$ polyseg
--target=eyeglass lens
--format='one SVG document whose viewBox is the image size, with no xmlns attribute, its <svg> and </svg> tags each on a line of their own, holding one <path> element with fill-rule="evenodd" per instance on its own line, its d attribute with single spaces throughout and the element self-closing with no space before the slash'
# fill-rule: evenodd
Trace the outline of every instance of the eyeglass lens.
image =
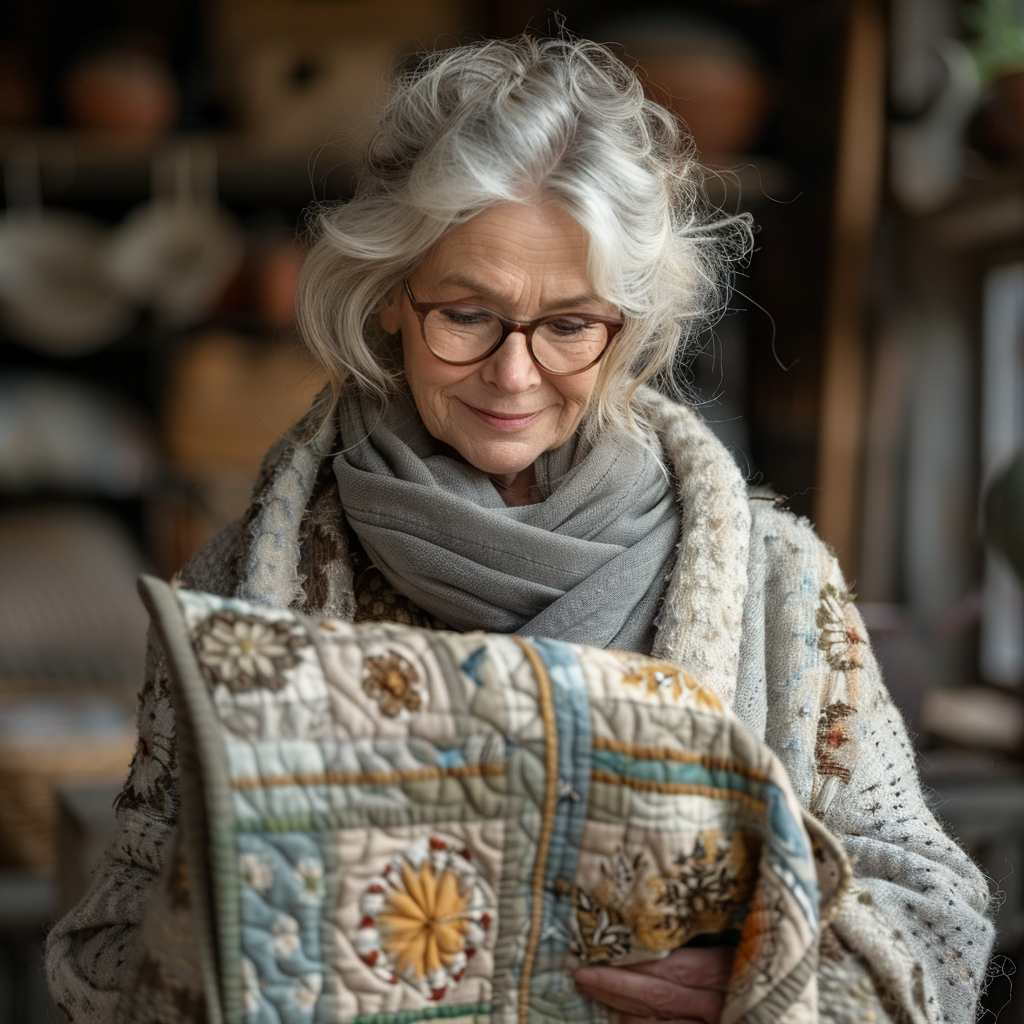
<svg viewBox="0 0 1024 1024">
<path fill-rule="evenodd" d="M 428 347 L 440 359 L 452 362 L 469 362 L 482 357 L 503 338 L 504 328 L 500 321 L 486 310 L 477 307 L 453 306 L 430 310 L 424 321 L 424 334 Z M 541 366 L 554 372 L 571 372 L 588 366 L 601 355 L 608 343 L 608 327 L 603 323 L 596 323 L 579 316 L 566 315 L 541 322 L 533 329 L 532 344 L 535 358 Z"/>
</svg>

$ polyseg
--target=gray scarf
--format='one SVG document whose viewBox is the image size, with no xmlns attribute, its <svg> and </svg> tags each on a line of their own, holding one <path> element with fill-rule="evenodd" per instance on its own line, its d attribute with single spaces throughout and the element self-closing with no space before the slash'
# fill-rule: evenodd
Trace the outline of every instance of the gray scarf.
<svg viewBox="0 0 1024 1024">
<path fill-rule="evenodd" d="M 394 400 L 384 412 L 369 399 L 352 396 L 343 401 L 339 411 L 342 450 L 333 463 L 344 513 L 366 551 L 395 589 L 454 628 L 551 637 L 577 643 L 648 653 L 654 638 L 654 618 L 678 539 L 679 517 L 669 480 L 655 455 L 636 441 L 607 437 L 590 446 L 576 438 L 537 459 L 535 470 L 544 501 L 521 507 L 507 507 L 488 475 L 444 453 L 426 431 L 408 395 Z"/>
</svg>

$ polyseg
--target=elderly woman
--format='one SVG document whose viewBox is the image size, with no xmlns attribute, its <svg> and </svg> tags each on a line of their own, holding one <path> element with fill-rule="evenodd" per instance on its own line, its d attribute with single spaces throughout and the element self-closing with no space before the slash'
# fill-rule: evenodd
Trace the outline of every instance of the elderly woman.
<svg viewBox="0 0 1024 1024">
<path fill-rule="evenodd" d="M 765 496 L 748 493 L 731 458 L 694 412 L 666 395 L 688 339 L 720 309 L 729 261 L 746 253 L 750 230 L 744 219 L 708 217 L 690 141 L 670 114 L 645 98 L 639 79 L 607 50 L 589 42 L 519 38 L 433 53 L 401 79 L 370 145 L 353 200 L 323 211 L 297 294 L 301 332 L 330 375 L 331 393 L 266 457 L 247 516 L 214 539 L 180 575 L 187 586 L 359 621 L 389 619 L 421 626 L 515 632 L 656 655 L 681 665 L 724 698 L 747 727 L 777 752 L 805 806 L 843 841 L 856 868 L 855 884 L 822 937 L 819 976 L 821 1015 L 826 1021 L 972 1021 L 993 936 L 985 881 L 962 850 L 944 834 L 922 797 L 906 732 L 881 680 L 836 561 L 809 528 Z M 118 805 L 118 836 L 82 903 L 53 929 L 48 950 L 50 989 L 73 1022 L 197 1020 L 203 1003 L 186 982 L 161 976 L 138 954 L 137 931 L 172 850 L 178 804 L 178 766 L 165 666 L 154 645 L 139 714 L 139 746 Z M 712 946 L 680 949 L 655 965 L 580 968 L 577 987 L 631 1021 L 718 1021 L 733 951 Z"/>
</svg>

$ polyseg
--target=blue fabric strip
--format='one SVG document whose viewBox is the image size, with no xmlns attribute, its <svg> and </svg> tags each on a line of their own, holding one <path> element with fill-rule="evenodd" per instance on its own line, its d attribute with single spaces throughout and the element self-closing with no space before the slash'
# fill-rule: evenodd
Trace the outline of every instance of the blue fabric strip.
<svg viewBox="0 0 1024 1024">
<path fill-rule="evenodd" d="M 758 801 L 765 801 L 765 783 L 720 767 L 656 760 L 640 759 L 612 751 L 595 751 L 593 755 L 593 767 L 615 775 L 650 782 L 701 786 L 744 794 Z"/>
<path fill-rule="evenodd" d="M 592 734 L 591 711 L 585 676 L 574 651 L 569 645 L 546 638 L 530 638 L 530 642 L 545 664 L 550 678 L 558 741 L 559 798 L 545 876 L 545 926 L 538 952 L 537 963 L 559 963 L 569 952 L 572 904 L 571 895 L 587 812 L 592 766 Z M 568 981 L 564 969 L 554 972 L 535 970 L 530 991 L 530 1020 L 571 1020 L 581 1023 L 605 1019 L 587 1000 L 582 999 Z"/>
</svg>

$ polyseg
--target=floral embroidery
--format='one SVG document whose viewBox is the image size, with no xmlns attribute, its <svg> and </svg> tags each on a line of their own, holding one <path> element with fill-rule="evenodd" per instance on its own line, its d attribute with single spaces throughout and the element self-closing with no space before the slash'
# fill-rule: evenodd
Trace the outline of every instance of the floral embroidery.
<svg viewBox="0 0 1024 1024">
<path fill-rule="evenodd" d="M 818 773 L 839 778 L 844 784 L 848 784 L 852 776 L 853 763 L 851 758 L 845 755 L 843 749 L 852 739 L 848 719 L 856 713 L 856 709 L 841 701 L 836 701 L 821 710 L 818 723 L 815 753 L 815 761 Z"/>
<path fill-rule="evenodd" d="M 169 682 L 165 677 L 159 676 L 147 682 L 142 692 L 138 722 L 139 737 L 125 785 L 115 802 L 116 810 L 144 810 L 163 815 L 171 815 L 176 797 L 177 748 L 173 740 L 173 715 Z"/>
<path fill-rule="evenodd" d="M 295 871 L 302 883 L 300 898 L 304 902 L 318 904 L 324 897 L 324 869 L 322 863 L 312 858 L 307 857 L 299 860 L 295 867 Z"/>
<path fill-rule="evenodd" d="M 402 979 L 431 1001 L 439 1000 L 462 979 L 469 962 L 483 943 L 490 927 L 493 910 L 466 849 L 457 850 L 442 839 L 422 837 L 389 861 L 382 874 L 371 881 L 363 896 L 361 906 L 363 916 L 356 939 L 356 951 L 377 976 L 393 985 Z"/>
<path fill-rule="evenodd" d="M 653 695 L 660 693 L 669 695 L 673 701 L 679 701 L 685 694 L 691 698 L 696 706 L 715 712 L 722 712 L 722 704 L 717 695 L 703 687 L 688 673 L 669 663 L 646 659 L 638 659 L 630 658 L 627 671 L 622 680 L 624 684 L 638 687 L 648 694 Z"/>
<path fill-rule="evenodd" d="M 839 589 L 833 584 L 828 584 L 821 590 L 816 617 L 816 624 L 819 632 L 818 647 L 824 652 L 829 665 L 834 671 L 847 672 L 863 669 L 863 648 L 867 641 L 861 633 L 856 621 L 851 619 L 849 613 L 856 598 L 849 589 Z"/>
<path fill-rule="evenodd" d="M 241 963 L 242 987 L 242 996 L 243 1010 L 247 1016 L 255 1018 L 259 1013 L 261 998 L 261 990 L 260 981 L 257 970 L 251 960 L 243 955 Z"/>
<path fill-rule="evenodd" d="M 698 934 L 715 934 L 735 925 L 738 914 L 748 903 L 754 888 L 758 858 L 757 841 L 739 831 L 726 843 L 718 832 L 708 832 L 698 837 L 691 852 L 675 858 L 676 873 L 662 877 L 651 873 L 642 854 L 629 855 L 620 849 L 610 862 L 600 864 L 601 879 L 591 892 L 579 887 L 574 890 L 571 951 L 585 963 L 619 963 L 633 951 L 662 952 L 680 947 Z"/>
<path fill-rule="evenodd" d="M 421 708 L 422 698 L 417 686 L 419 675 L 413 665 L 404 657 L 396 653 L 391 653 L 386 656 L 372 656 L 365 659 L 364 667 L 363 690 L 368 696 L 376 701 L 383 715 L 393 718 L 397 717 L 401 711 L 414 712 Z"/>
<path fill-rule="evenodd" d="M 284 686 L 283 672 L 296 664 L 296 652 L 309 641 L 294 631 L 289 621 L 269 621 L 258 616 L 244 615 L 231 611 L 220 611 L 211 615 L 196 632 L 195 639 L 198 661 L 211 685 L 224 684 L 235 694 L 259 687 L 276 691 Z"/>
<path fill-rule="evenodd" d="M 287 912 L 279 912 L 266 926 L 270 939 L 270 951 L 279 965 L 269 978 L 259 973 L 266 965 L 259 967 L 248 957 L 243 956 L 241 964 L 243 1009 L 246 1021 L 255 1024 L 272 1019 L 295 1023 L 310 1022 L 323 986 L 323 973 L 309 971 L 298 920 Z M 294 973 L 304 968 L 306 973 Z"/>
<path fill-rule="evenodd" d="M 239 857 L 239 866 L 242 879 L 249 887 L 261 894 L 266 894 L 272 887 L 274 878 L 273 867 L 269 859 L 257 853 L 242 853 Z"/>
<path fill-rule="evenodd" d="M 860 674 L 864 668 L 867 641 L 853 605 L 854 595 L 847 589 L 828 584 L 820 592 L 816 618 L 819 646 L 831 671 L 819 716 L 815 749 L 815 765 L 819 775 L 836 777 L 844 784 L 849 783 L 857 756 L 850 718 L 857 713 L 857 695 Z"/>
<path fill-rule="evenodd" d="M 270 932 L 274 937 L 272 944 L 274 956 L 280 960 L 289 958 L 301 949 L 299 934 L 299 922 L 288 914 L 281 914 L 270 924 Z"/>
<path fill-rule="evenodd" d="M 323 987 L 323 975 L 315 973 L 309 973 L 296 978 L 291 994 L 292 1000 L 300 1010 L 307 1012 L 312 1011 L 318 999 Z"/>
<path fill-rule="evenodd" d="M 632 950 L 632 928 L 624 922 L 622 913 L 614 907 L 599 902 L 584 889 L 576 888 L 573 893 L 575 912 L 572 920 L 573 937 L 570 943 L 570 950 L 585 962 L 601 964 L 615 963 L 625 958 Z"/>
<path fill-rule="evenodd" d="M 665 918 L 657 927 L 669 933 L 672 946 L 678 946 L 695 934 L 725 931 L 735 907 L 747 903 L 752 893 L 759 851 L 743 832 L 738 832 L 732 844 L 727 845 L 711 840 L 708 850 L 699 838 L 691 855 L 680 855 L 675 862 L 679 870 L 676 876 L 661 880 L 658 904 L 665 908 Z"/>
</svg>

